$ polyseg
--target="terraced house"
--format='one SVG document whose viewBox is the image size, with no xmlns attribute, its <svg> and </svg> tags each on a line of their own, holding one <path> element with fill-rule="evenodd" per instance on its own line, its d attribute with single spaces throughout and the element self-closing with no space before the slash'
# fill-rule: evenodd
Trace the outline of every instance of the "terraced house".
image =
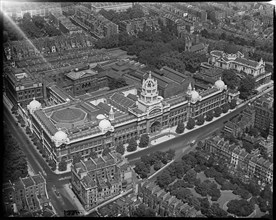
<svg viewBox="0 0 276 220">
<path fill-rule="evenodd" d="M 218 136 L 207 139 L 203 148 L 218 157 L 224 159 L 227 163 L 232 164 L 235 169 L 240 168 L 246 171 L 249 177 L 254 177 L 258 179 L 262 182 L 268 184 L 273 184 L 273 163 L 270 162 L 262 157 L 258 156 L 257 153 L 246 153 L 242 146 L 233 144 L 231 146 L 228 141 L 226 141 Z"/>
<path fill-rule="evenodd" d="M 41 174 L 37 174 L 37 175 L 21 178 L 14 183 L 10 182 L 4 184 L 2 189 L 3 197 L 5 205 L 6 210 L 11 209 L 15 212 L 29 211 L 33 212 L 38 210 L 42 210 L 43 206 L 48 206 L 49 202 L 48 196 L 46 192 L 46 181 Z"/>
<path fill-rule="evenodd" d="M 133 175 L 136 173 L 131 169 L 128 170 L 129 175 L 125 175 L 125 172 L 122 171 L 123 166 L 129 166 L 126 159 L 122 158 L 118 153 L 108 153 L 107 155 L 96 158 L 90 158 L 86 160 L 82 160 L 77 163 L 72 165 L 71 170 L 71 178 L 72 188 L 75 193 L 86 210 L 89 210 L 94 207 L 106 200 L 120 194 L 125 187 L 126 189 L 127 180 L 130 179 L 128 183 L 132 184 L 133 179 Z"/>
<path fill-rule="evenodd" d="M 75 22 L 86 29 L 92 34 L 98 38 L 109 37 L 110 37 L 115 34 L 118 34 L 118 25 L 117 25 L 110 21 L 100 14 L 90 10 L 86 7 L 82 5 L 80 6 L 76 6 L 76 12 L 74 16 L 72 18 Z"/>
<path fill-rule="evenodd" d="M 196 217 L 198 213 L 197 212 L 194 207 L 192 207 L 173 196 L 172 197 L 168 191 L 167 193 L 153 182 L 148 181 L 144 181 L 138 184 L 138 196 L 144 204 L 145 204 L 151 208 L 156 212 L 158 216 L 165 217 Z"/>
<path fill-rule="evenodd" d="M 94 41 L 92 37 L 79 33 L 74 33 L 76 34 L 48 37 L 38 39 L 34 39 L 30 41 L 24 40 L 20 41 L 6 42 L 4 45 L 5 56 L 8 61 L 13 61 L 17 63 L 17 61 L 30 59 L 31 58 L 40 57 L 42 60 L 41 55 L 44 57 L 58 53 L 72 52 L 72 50 L 81 48 L 85 49 L 86 48 L 90 48 L 93 44 Z"/>
</svg>

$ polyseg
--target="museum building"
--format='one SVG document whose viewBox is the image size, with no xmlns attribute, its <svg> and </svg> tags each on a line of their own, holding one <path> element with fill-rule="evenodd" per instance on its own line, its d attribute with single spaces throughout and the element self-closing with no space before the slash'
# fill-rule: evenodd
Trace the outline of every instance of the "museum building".
<svg viewBox="0 0 276 220">
<path fill-rule="evenodd" d="M 70 162 L 76 154 L 81 154 L 83 158 L 89 157 L 91 151 L 95 151 L 100 155 L 104 148 L 113 148 L 120 143 L 126 143 L 132 138 L 137 138 L 144 133 L 158 133 L 163 129 L 177 125 L 181 121 L 186 122 L 189 117 L 196 119 L 199 115 L 204 115 L 209 111 L 221 106 L 228 101 L 228 92 L 227 87 L 221 79 L 217 80 L 212 88 L 197 92 L 190 82 L 187 91 L 171 97 L 165 98 L 159 95 L 157 79 L 153 78 L 150 70 L 142 81 L 142 88 L 138 97 L 137 90 L 133 85 L 110 91 L 104 91 L 96 96 L 92 95 L 84 100 L 78 99 L 71 100 L 48 107 L 43 107 L 35 98 L 27 107 L 26 120 L 31 130 L 40 140 L 47 152 L 47 156 L 53 159 L 57 162 L 64 160 Z"/>
</svg>

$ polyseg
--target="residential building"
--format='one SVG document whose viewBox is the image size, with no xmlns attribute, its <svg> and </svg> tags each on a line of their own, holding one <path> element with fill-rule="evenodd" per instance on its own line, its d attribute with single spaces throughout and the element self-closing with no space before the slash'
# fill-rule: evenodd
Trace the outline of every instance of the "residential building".
<svg viewBox="0 0 276 220">
<path fill-rule="evenodd" d="M 256 128 L 264 130 L 269 129 L 271 129 L 270 132 L 273 128 L 273 123 L 274 107 L 274 96 L 272 92 L 270 93 L 268 93 L 255 100 L 255 102 L 253 103 L 255 110 L 256 114 L 255 119 L 255 124 Z"/>
<path fill-rule="evenodd" d="M 39 174 L 23 178 L 19 178 L 19 180 L 14 183 L 10 181 L 4 184 L 2 190 L 4 197 L 4 202 L 6 210 L 11 209 L 12 213 L 16 213 L 20 215 L 21 212 L 29 211 L 34 212 L 38 210 L 42 210 L 44 207 L 49 205 L 49 199 L 46 190 L 46 181 L 43 176 L 39 172 Z"/>
<path fill-rule="evenodd" d="M 255 112 L 253 109 L 247 108 L 245 110 L 238 115 L 232 118 L 227 122 L 225 124 L 223 130 L 225 132 L 231 134 L 235 137 L 241 137 L 246 130 L 254 127 L 255 113 Z"/>
<path fill-rule="evenodd" d="M 123 189 L 122 185 L 125 180 L 130 178 L 130 184 L 132 184 L 132 178 L 135 173 L 132 169 L 129 175 L 122 174 L 122 169 L 121 171 L 122 165 L 129 166 L 125 158 L 121 158 L 120 154 L 113 152 L 115 153 L 108 153 L 104 156 L 100 156 L 92 159 L 91 157 L 86 160 L 82 160 L 78 163 L 72 164 L 71 169 L 71 179 L 72 189 L 82 204 L 85 210 L 89 210 L 101 203 L 121 193 Z"/>
<path fill-rule="evenodd" d="M 143 31 L 145 28 L 148 29 L 152 30 L 159 31 L 160 29 L 157 16 L 153 17 L 148 17 L 136 18 L 134 19 L 121 21 L 119 25 L 119 29 L 121 32 L 125 32 L 131 35 L 137 34 L 139 31 Z"/>
<path fill-rule="evenodd" d="M 213 21 L 219 22 L 223 21 L 226 17 L 226 12 L 221 10 L 213 10 L 210 14 L 210 19 Z"/>
<path fill-rule="evenodd" d="M 75 55 L 79 55 L 83 51 L 87 50 L 91 51 L 91 48 L 95 39 L 88 35 L 78 33 L 74 34 L 73 34 L 36 39 L 31 40 L 31 44 L 28 40 L 7 42 L 4 44 L 5 56 L 6 60 L 10 62 L 14 61 L 16 66 L 21 68 L 30 65 L 36 64 L 42 66 L 45 62 L 51 63 L 54 61 L 61 61 L 60 58 L 62 57 L 64 63 L 64 57 L 61 56 L 66 53 L 70 53 L 72 57 Z M 79 50 L 74 54 L 71 53 L 75 50 Z M 39 71 L 39 67 L 34 71 Z M 48 65 L 48 67 L 52 65 Z M 82 50 L 79 49 L 82 48 Z M 65 55 L 68 56 L 68 54 Z"/>
<path fill-rule="evenodd" d="M 31 17 L 38 15 L 43 17 L 48 16 L 50 12 L 55 12 L 60 14 L 62 13 L 61 4 L 56 2 L 16 2 L 16 5 L 13 1 L 13 4 L 8 4 L 11 2 L 6 1 L 2 3 L 4 13 L 15 20 L 20 19 L 22 19 L 25 13 L 29 13 Z"/>
<path fill-rule="evenodd" d="M 113 35 L 118 34 L 118 25 L 110 21 L 100 14 L 90 10 L 86 7 L 82 5 L 78 6 L 76 6 L 76 11 L 75 15 L 70 18 L 75 21 L 74 22 L 82 27 L 87 31 L 89 32 L 97 38 L 110 37 Z"/>
<path fill-rule="evenodd" d="M 174 196 L 171 196 L 169 192 L 167 193 L 162 189 L 154 183 L 147 180 L 146 181 L 140 182 L 138 185 L 138 196 L 144 204 L 145 204 L 151 208 L 156 212 L 158 216 L 165 217 L 196 217 L 197 213 L 194 208 L 194 207 L 189 206 L 186 202 L 185 204 Z M 185 213 L 185 216 L 183 216 L 183 213 Z"/>
<path fill-rule="evenodd" d="M 254 61 L 244 58 L 244 55 L 240 52 L 239 51 L 235 54 L 227 54 L 222 51 L 215 50 L 210 52 L 211 57 L 210 57 L 208 62 L 212 65 L 223 69 L 234 69 L 238 71 L 238 72 L 242 71 L 246 73 L 244 74 L 250 75 L 254 77 L 256 82 L 256 88 L 262 85 L 269 83 L 271 79 L 271 72 L 266 72 L 265 67 L 265 63 L 262 59 L 258 62 Z"/>
<path fill-rule="evenodd" d="M 251 152 L 250 154 L 245 152 L 241 145 L 237 145 L 233 144 L 231 145 L 222 138 L 215 136 L 205 141 L 204 149 L 209 152 L 212 153 L 219 158 L 225 159 L 227 163 L 232 164 L 234 169 L 236 170 L 240 168 L 245 171 L 250 178 L 254 177 L 258 179 L 262 182 L 268 184 L 273 184 L 273 163 L 270 162 L 262 157 L 258 156 L 258 153 Z"/>
<path fill-rule="evenodd" d="M 129 2 L 100 2 L 96 3 L 90 3 L 90 7 L 87 3 L 86 5 L 88 8 L 95 12 L 99 12 L 102 9 L 109 11 L 110 10 L 115 10 L 117 12 L 121 12 L 125 11 L 133 6 L 133 3 Z"/>
<path fill-rule="evenodd" d="M 55 24 L 55 25 L 62 33 L 67 34 L 82 33 L 82 29 L 78 26 L 74 25 L 70 20 L 70 19 L 61 14 L 52 12 L 49 16 L 51 21 Z"/>
<path fill-rule="evenodd" d="M 20 69 L 10 68 L 4 72 L 4 77 L 5 89 L 5 93 L 11 102 L 16 106 L 19 104 L 23 107 L 25 107 L 32 101 L 34 97 L 35 98 L 41 102 L 43 102 L 43 87 L 40 79 L 36 77 L 32 74 L 24 69 Z"/>
</svg>

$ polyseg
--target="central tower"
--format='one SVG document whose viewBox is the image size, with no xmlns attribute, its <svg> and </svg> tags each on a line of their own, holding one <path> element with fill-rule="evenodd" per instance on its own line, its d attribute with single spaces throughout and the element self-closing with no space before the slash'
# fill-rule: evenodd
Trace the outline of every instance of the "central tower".
<svg viewBox="0 0 276 220">
<path fill-rule="evenodd" d="M 138 107 L 141 111 L 146 112 L 151 111 L 151 109 L 158 107 L 161 109 L 162 109 L 162 103 L 163 97 L 160 96 L 159 97 L 157 80 L 152 78 L 151 73 L 150 71 L 147 80 L 143 79 L 142 86 L 142 90 L 139 98 L 138 99 L 138 104 L 137 102 Z"/>
</svg>

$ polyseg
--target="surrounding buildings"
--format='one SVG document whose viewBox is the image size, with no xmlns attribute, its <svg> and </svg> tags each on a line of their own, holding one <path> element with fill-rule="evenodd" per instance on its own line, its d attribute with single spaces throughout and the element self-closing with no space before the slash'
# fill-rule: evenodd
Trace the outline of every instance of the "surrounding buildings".
<svg viewBox="0 0 276 220">
<path fill-rule="evenodd" d="M 133 5 L 133 3 L 129 2 L 100 2 L 98 3 L 91 3 L 90 7 L 89 5 L 88 7 L 93 11 L 98 12 L 102 9 L 107 10 L 114 10 L 118 12 L 126 11 L 127 9 L 132 7 Z"/>
<path fill-rule="evenodd" d="M 62 33 L 67 34 L 69 33 L 70 35 L 76 33 L 82 33 L 82 29 L 78 26 L 74 25 L 70 20 L 70 19 L 61 14 L 57 13 L 51 12 L 49 16 L 50 19 L 55 25 Z"/>
<path fill-rule="evenodd" d="M 157 16 L 153 16 L 155 17 L 146 17 L 138 18 L 130 20 L 121 21 L 119 25 L 119 30 L 122 32 L 126 32 L 131 35 L 133 35 L 139 32 L 144 30 L 144 28 L 154 29 L 156 31 L 160 30 L 160 29 Z"/>
<path fill-rule="evenodd" d="M 12 213 L 19 214 L 19 215 L 27 211 L 34 212 L 42 209 L 49 206 L 49 202 L 48 196 L 46 190 L 46 181 L 41 174 L 30 176 L 23 178 L 21 178 L 13 184 L 11 181 L 3 184 L 2 192 L 3 196 L 3 203 L 4 201 L 6 211 L 11 214 Z"/>
<path fill-rule="evenodd" d="M 142 203 L 146 204 L 148 206 L 154 210 L 157 214 L 158 216 L 165 217 L 196 217 L 198 213 L 197 212 L 194 207 L 192 207 L 173 196 L 172 197 L 168 191 L 167 193 L 153 182 L 148 181 L 144 181 L 138 184 L 138 197 L 141 198 Z"/>
<path fill-rule="evenodd" d="M 222 51 L 215 50 L 210 52 L 211 57 L 210 57 L 208 62 L 212 65 L 223 69 L 233 69 L 238 71 L 238 72 L 242 71 L 246 73 L 244 74 L 250 75 L 254 77 L 256 82 L 256 88 L 264 84 L 266 84 L 270 82 L 272 73 L 270 72 L 266 72 L 265 67 L 265 63 L 262 59 L 258 62 L 244 58 L 244 55 L 240 52 L 239 51 L 235 54 L 227 54 Z"/>
<path fill-rule="evenodd" d="M 8 4 L 11 2 L 7 1 L 3 1 L 2 5 L 3 9 L 4 12 L 10 17 L 16 20 L 18 19 L 22 19 L 24 14 L 29 12 L 32 18 L 35 15 L 39 15 L 43 17 L 49 16 L 50 11 L 51 12 L 55 12 L 60 14 L 62 13 L 61 4 L 56 2 L 18 2 L 15 4 Z"/>
<path fill-rule="evenodd" d="M 8 42 L 4 44 L 5 58 L 10 62 L 14 61 L 16 65 L 20 60 L 25 61 L 31 58 L 36 58 L 34 57 L 40 58 L 38 65 L 46 61 L 48 56 L 53 56 L 53 54 L 57 54 L 61 55 L 67 52 L 72 53 L 72 50 L 81 48 L 84 50 L 92 47 L 95 40 L 90 36 L 83 34 L 77 34 L 58 36 L 36 39 L 29 41 L 25 40 L 19 41 Z M 30 64 L 34 65 L 35 60 Z"/>
<path fill-rule="evenodd" d="M 272 135 L 273 131 L 273 127 L 274 127 L 273 123 L 274 111 L 274 96 L 272 92 L 267 94 L 266 94 L 257 99 L 254 103 L 255 113 L 256 111 L 255 120 L 255 127 L 261 130 L 265 130 L 270 129 L 269 133 Z"/>
<path fill-rule="evenodd" d="M 246 130 L 254 127 L 255 116 L 255 112 L 253 109 L 247 108 L 241 113 L 233 118 L 229 121 L 225 123 L 223 130 L 226 133 L 233 134 L 234 137 L 241 137 Z"/>
<path fill-rule="evenodd" d="M 34 97 L 41 102 L 43 101 L 43 86 L 41 82 L 41 79 L 34 77 L 34 75 L 24 69 L 14 69 L 10 68 L 10 69 L 5 71 L 4 79 L 5 81 L 5 93 L 12 103 L 16 106 L 19 104 L 25 107 L 32 101 Z"/>
<path fill-rule="evenodd" d="M 119 194 L 126 189 L 129 184 L 130 188 L 134 187 L 135 183 L 133 182 L 135 173 L 132 169 L 128 164 L 127 159 L 123 158 L 117 153 L 107 153 L 107 155 L 98 157 L 92 159 L 91 157 L 86 160 L 82 160 L 79 162 L 72 165 L 71 170 L 71 181 L 72 189 L 79 199 L 86 211 L 93 208 L 99 204 Z"/>
<path fill-rule="evenodd" d="M 231 146 L 228 141 L 226 141 L 218 136 L 207 139 L 205 142 L 204 149 L 208 151 L 218 157 L 224 159 L 226 163 L 232 164 L 235 169 L 241 168 L 246 172 L 249 177 L 254 177 L 258 179 L 262 182 L 268 184 L 273 184 L 273 164 L 267 160 L 253 153 L 248 153 L 239 145 L 232 144 Z"/>
<path fill-rule="evenodd" d="M 71 17 L 72 21 L 77 24 L 79 25 L 87 31 L 94 35 L 95 37 L 100 38 L 106 37 L 110 37 L 113 35 L 118 34 L 118 25 L 110 21 L 100 14 L 90 10 L 86 7 L 82 5 L 78 6 L 76 6 L 76 11 L 75 15 Z"/>
</svg>

